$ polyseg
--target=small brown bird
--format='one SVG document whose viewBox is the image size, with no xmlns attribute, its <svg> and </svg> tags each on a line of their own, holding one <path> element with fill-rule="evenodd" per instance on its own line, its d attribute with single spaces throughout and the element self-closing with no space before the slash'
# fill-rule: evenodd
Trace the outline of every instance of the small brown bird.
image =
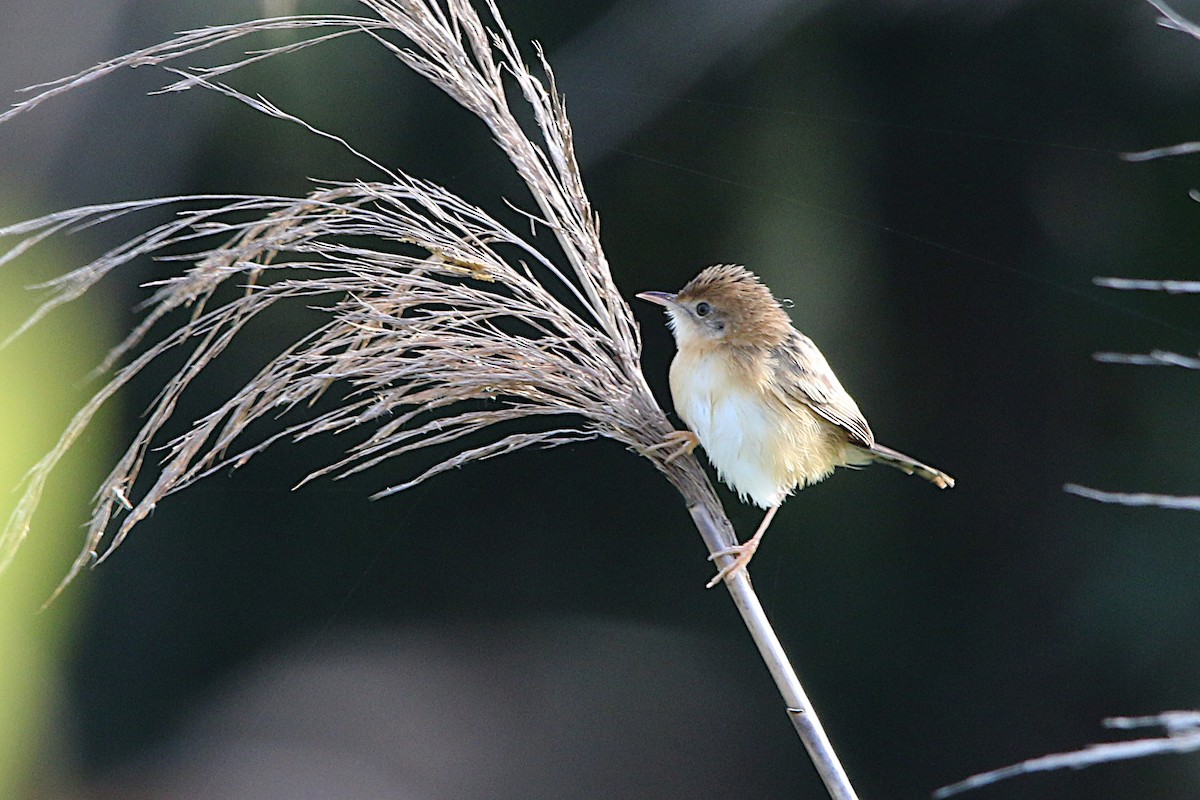
<svg viewBox="0 0 1200 800">
<path fill-rule="evenodd" d="M 815 344 L 794 328 L 786 312 L 753 273 L 741 266 L 719 265 L 704 269 L 677 294 L 644 291 L 637 297 L 665 306 L 678 349 L 670 370 L 670 385 L 676 412 L 691 430 L 677 432 L 657 447 L 676 447 L 669 460 L 691 452 L 699 443 L 722 478 L 744 501 L 748 499 L 767 512 L 755 535 L 745 543 L 713 555 L 737 554 L 735 561 L 720 569 L 708 586 L 729 578 L 748 564 L 780 505 L 793 491 L 826 478 L 839 466 L 862 466 L 876 461 L 925 478 L 942 489 L 954 486 L 951 476 L 875 442 L 874 436 L 853 398 L 847 393 Z"/>
</svg>

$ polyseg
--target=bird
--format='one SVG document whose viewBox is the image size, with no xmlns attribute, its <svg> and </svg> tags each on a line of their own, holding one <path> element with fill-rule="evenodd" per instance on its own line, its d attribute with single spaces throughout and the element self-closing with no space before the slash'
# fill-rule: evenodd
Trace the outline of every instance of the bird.
<svg viewBox="0 0 1200 800">
<path fill-rule="evenodd" d="M 711 554 L 710 561 L 727 554 L 737 557 L 719 569 L 708 589 L 746 569 L 782 502 L 794 492 L 826 478 L 838 467 L 858 467 L 877 462 L 923 477 L 942 489 L 955 486 L 950 475 L 877 442 L 863 414 L 812 340 L 796 329 L 785 309 L 753 272 L 740 265 L 707 266 L 677 293 L 647 291 L 636 297 L 663 306 L 678 349 L 670 366 L 669 383 L 675 411 L 689 429 L 672 433 L 646 451 L 669 447 L 668 462 L 702 447 L 720 477 L 741 498 L 767 511 L 755 534 L 744 543 Z"/>
</svg>

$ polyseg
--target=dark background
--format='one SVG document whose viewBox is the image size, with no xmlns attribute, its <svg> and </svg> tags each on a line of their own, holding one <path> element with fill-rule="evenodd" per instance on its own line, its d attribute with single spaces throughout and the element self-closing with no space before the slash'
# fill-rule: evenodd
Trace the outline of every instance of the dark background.
<svg viewBox="0 0 1200 800">
<path fill-rule="evenodd" d="M 914 799 L 977 771 L 1107 738 L 1101 718 L 1197 706 L 1200 515 L 1103 506 L 1063 493 L 1068 481 L 1110 490 L 1199 493 L 1196 376 L 1183 370 L 1096 364 L 1093 351 L 1198 350 L 1200 297 L 1122 294 L 1091 286 L 1093 276 L 1197 279 L 1200 209 L 1186 194 L 1200 183 L 1194 158 L 1127 164 L 1118 154 L 1200 138 L 1200 42 L 1156 26 L 1154 9 L 1140 2 L 553 2 L 506 0 L 501 6 L 518 41 L 540 40 L 555 66 L 618 287 L 674 290 L 708 263 L 746 263 L 792 305 L 793 318 L 823 349 L 883 442 L 947 470 L 959 483 L 947 493 L 884 468 L 841 473 L 786 503 L 754 563 L 755 584 L 862 796 Z M 217 476 L 163 504 L 116 555 L 30 624 L 63 628 L 42 706 L 30 706 L 38 749 L 22 796 L 43 796 L 48 785 L 71 796 L 381 797 L 820 797 L 821 790 L 726 594 L 701 589 L 712 569 L 678 499 L 647 463 L 608 441 L 520 454 L 446 474 L 408 493 L 372 504 L 366 496 L 404 476 L 397 467 L 289 491 L 310 468 L 335 459 L 338 441 L 279 446 L 237 474 Z M 142 68 L 120 74 L 0 127 L 0 184 L 6 221 L 86 203 L 195 192 L 304 193 L 311 178 L 376 178 L 337 147 L 215 95 L 143 96 L 170 76 Z M 502 215 L 501 196 L 531 207 L 480 124 L 362 36 L 247 70 L 235 84 L 339 134 L 378 160 L 443 184 Z M 0 90 L 54 78 L 189 28 L 289 9 L 287 3 L 33 2 L 6 2 L 13 25 L 0 29 Z M 1192 797 L 1200 787 L 1200 760 L 1182 755 L 1019 779 L 970 796 L 993 798 Z M 85 322 L 52 317 L 42 325 L 60 345 L 96 348 L 132 324 L 142 284 L 172 266 L 143 262 L 96 290 Z M 60 558 L 27 587 L 34 608 L 66 570 L 96 477 L 58 488 L 77 511 L 59 530 L 36 525 L 31 536 L 61 540 Z M 672 343 L 656 308 L 640 306 L 646 372 L 664 404 Z M 137 233 L 148 221 L 123 221 L 70 238 L 58 274 Z M 134 385 L 108 418 L 111 460 L 167 372 Z M 248 363 L 277 351 L 309 318 L 298 315 L 243 345 Z M 187 413 L 204 411 L 236 389 L 231 376 L 210 375 Z M 87 399 L 86 365 L 62 377 L 67 407 Z M 746 536 L 760 517 L 721 488 L 732 519 Z M 299 10 L 352 9 L 352 5 L 302 3 Z"/>
</svg>

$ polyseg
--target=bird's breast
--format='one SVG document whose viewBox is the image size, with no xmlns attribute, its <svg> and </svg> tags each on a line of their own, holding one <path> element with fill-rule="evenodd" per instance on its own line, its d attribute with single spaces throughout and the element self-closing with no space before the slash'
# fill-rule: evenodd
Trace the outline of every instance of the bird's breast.
<svg viewBox="0 0 1200 800">
<path fill-rule="evenodd" d="M 718 351 L 687 352 L 680 350 L 671 366 L 670 383 L 676 412 L 696 435 L 722 480 L 746 499 L 765 509 L 777 505 L 797 487 L 825 478 L 837 465 L 844 462 L 844 439 L 802 404 L 787 405 L 771 400 L 765 391 L 767 385 L 754 370 L 754 365 L 740 364 Z"/>
</svg>

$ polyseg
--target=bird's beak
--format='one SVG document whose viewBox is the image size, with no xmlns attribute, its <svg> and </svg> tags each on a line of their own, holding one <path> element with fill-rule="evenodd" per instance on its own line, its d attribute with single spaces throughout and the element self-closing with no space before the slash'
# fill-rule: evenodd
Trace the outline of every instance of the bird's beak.
<svg viewBox="0 0 1200 800">
<path fill-rule="evenodd" d="M 637 298 L 661 305 L 669 308 L 677 305 L 677 295 L 672 293 L 653 291 L 638 293 Z"/>
</svg>

